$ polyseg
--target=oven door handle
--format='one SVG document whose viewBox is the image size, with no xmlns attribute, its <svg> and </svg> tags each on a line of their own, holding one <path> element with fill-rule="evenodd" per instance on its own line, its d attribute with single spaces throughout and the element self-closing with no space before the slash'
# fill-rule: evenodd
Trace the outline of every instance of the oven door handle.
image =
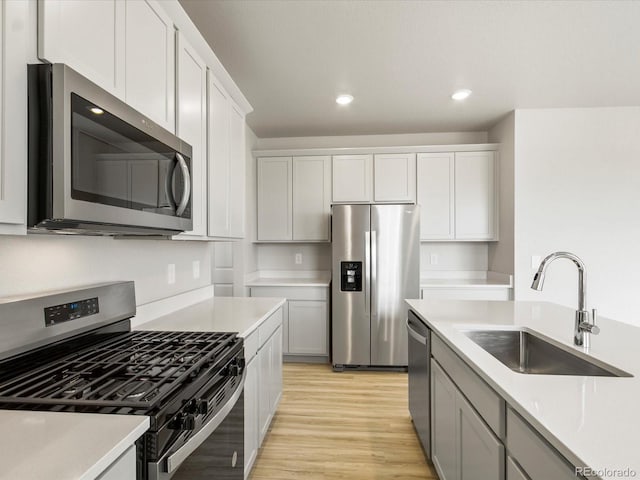
<svg viewBox="0 0 640 480">
<path fill-rule="evenodd" d="M 166 461 L 167 473 L 172 474 L 187 458 L 195 450 L 212 434 L 223 421 L 235 405 L 242 394 L 246 375 L 246 369 L 243 373 L 239 386 L 223 407 L 196 433 L 181 447 L 169 456 Z"/>
</svg>

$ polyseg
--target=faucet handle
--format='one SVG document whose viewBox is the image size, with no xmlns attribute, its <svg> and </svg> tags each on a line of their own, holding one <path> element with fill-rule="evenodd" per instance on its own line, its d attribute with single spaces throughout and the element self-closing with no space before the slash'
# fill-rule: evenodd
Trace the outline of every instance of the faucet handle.
<svg viewBox="0 0 640 480">
<path fill-rule="evenodd" d="M 593 308 L 595 309 L 592 309 L 592 319 L 591 324 L 590 333 L 596 335 L 600 333 L 600 328 L 596 325 L 597 319 L 597 309 Z"/>
</svg>

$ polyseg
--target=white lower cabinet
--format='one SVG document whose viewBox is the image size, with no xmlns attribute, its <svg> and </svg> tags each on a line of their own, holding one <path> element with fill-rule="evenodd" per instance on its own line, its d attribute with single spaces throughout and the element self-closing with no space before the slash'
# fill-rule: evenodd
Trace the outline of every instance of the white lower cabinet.
<svg viewBox="0 0 640 480">
<path fill-rule="evenodd" d="M 283 311 L 280 307 L 244 340 L 246 370 L 244 392 L 244 422 L 245 426 L 244 431 L 244 478 L 248 477 L 282 396 L 282 331 Z"/>
<path fill-rule="evenodd" d="M 328 303 L 329 287 L 250 287 L 250 297 L 283 297 L 288 299 L 284 307 L 283 318 L 282 347 L 279 353 L 287 355 L 287 360 L 304 361 L 304 357 L 329 357 L 329 326 Z M 318 358 L 309 358 L 308 361 L 314 361 Z"/>
<path fill-rule="evenodd" d="M 136 452 L 136 446 L 132 445 L 102 473 L 96 477 L 96 480 L 136 480 L 136 461 L 137 457 Z"/>
</svg>

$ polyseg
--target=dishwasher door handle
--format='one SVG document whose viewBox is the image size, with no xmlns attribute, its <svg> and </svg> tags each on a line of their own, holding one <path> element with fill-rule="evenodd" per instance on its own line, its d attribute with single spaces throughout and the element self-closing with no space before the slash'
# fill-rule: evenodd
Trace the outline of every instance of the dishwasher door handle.
<svg viewBox="0 0 640 480">
<path fill-rule="evenodd" d="M 414 339 L 420 343 L 426 346 L 427 344 L 427 337 L 426 337 L 422 335 L 413 328 L 412 327 L 412 323 L 408 318 L 406 322 L 406 323 L 409 335 Z"/>
</svg>

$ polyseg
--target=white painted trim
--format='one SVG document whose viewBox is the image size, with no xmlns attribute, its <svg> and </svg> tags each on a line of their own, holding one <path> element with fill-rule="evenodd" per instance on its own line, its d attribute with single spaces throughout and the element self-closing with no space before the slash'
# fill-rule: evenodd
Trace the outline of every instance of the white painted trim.
<svg viewBox="0 0 640 480">
<path fill-rule="evenodd" d="M 494 151 L 498 150 L 499 144 L 493 143 L 486 144 L 468 144 L 446 145 L 401 146 L 389 147 L 356 147 L 334 148 L 289 149 L 265 150 L 253 150 L 254 157 L 306 156 L 317 155 L 374 154 L 424 153 L 461 152 Z"/>
<path fill-rule="evenodd" d="M 214 298 L 214 285 L 209 285 L 204 287 L 186 292 L 142 305 L 137 306 L 136 316 L 131 319 L 132 328 L 136 328 L 145 323 L 185 308 L 197 303 Z"/>
</svg>

